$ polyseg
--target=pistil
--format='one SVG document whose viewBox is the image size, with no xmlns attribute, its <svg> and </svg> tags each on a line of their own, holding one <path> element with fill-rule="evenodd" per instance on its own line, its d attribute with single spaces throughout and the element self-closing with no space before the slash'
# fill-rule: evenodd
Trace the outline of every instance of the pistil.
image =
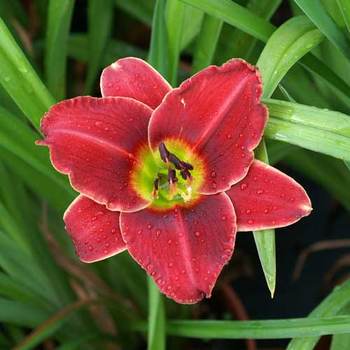
<svg viewBox="0 0 350 350">
<path fill-rule="evenodd" d="M 191 164 L 181 160 L 174 154 L 169 151 L 164 143 L 160 143 L 158 148 L 161 160 L 167 165 L 168 171 L 167 177 L 168 191 L 169 199 L 172 200 L 177 193 L 182 197 L 185 202 L 191 199 L 192 191 L 191 182 L 192 184 L 192 176 L 190 171 L 194 169 Z M 158 198 L 159 194 L 159 188 L 161 188 L 161 181 L 160 174 L 157 174 L 157 177 L 154 182 L 154 186 L 152 194 L 153 198 Z M 186 191 L 181 190 L 181 186 L 178 188 L 178 182 L 177 171 L 179 171 L 182 179 L 186 181 L 185 185 Z"/>
</svg>

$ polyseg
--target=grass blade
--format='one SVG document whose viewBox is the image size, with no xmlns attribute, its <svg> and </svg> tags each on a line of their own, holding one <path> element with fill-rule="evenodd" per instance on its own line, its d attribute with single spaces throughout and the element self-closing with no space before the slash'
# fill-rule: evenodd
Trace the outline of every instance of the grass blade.
<svg viewBox="0 0 350 350">
<path fill-rule="evenodd" d="M 337 0 L 337 3 L 339 8 L 342 15 L 348 31 L 349 31 L 350 34 L 350 2 L 347 0 Z"/>
<path fill-rule="evenodd" d="M 115 5 L 121 9 L 128 13 L 137 19 L 146 24 L 151 25 L 152 21 L 152 17 L 153 9 L 155 4 L 155 0 L 132 0 L 134 1 L 126 0 L 115 0 Z"/>
<path fill-rule="evenodd" d="M 45 58 L 45 74 L 48 87 L 50 91 L 56 99 L 60 100 L 64 98 L 66 94 L 66 75 L 67 53 L 67 43 L 74 4 L 74 0 L 50 0 L 48 7 L 48 16 L 46 29 Z"/>
<path fill-rule="evenodd" d="M 167 9 L 166 20 L 168 36 L 169 68 L 168 79 L 171 85 L 176 86 L 177 84 L 177 77 L 178 69 L 181 47 L 181 43 L 183 32 L 184 24 L 185 8 L 185 4 L 179 0 L 168 0 L 167 5 Z"/>
<path fill-rule="evenodd" d="M 168 49 L 167 40 L 167 32 L 165 18 L 166 4 L 165 0 L 157 0 L 154 13 L 152 26 L 151 41 L 148 61 L 153 67 L 157 67 L 158 72 L 165 76 L 168 72 L 168 56 L 167 47 Z"/>
<path fill-rule="evenodd" d="M 173 321 L 168 322 L 167 331 L 169 335 L 194 338 L 209 339 L 276 339 L 291 338 L 295 336 L 304 337 L 320 336 L 330 334 L 335 334 L 350 333 L 350 316 L 336 316 L 332 317 L 310 318 L 252 321 L 189 321 L 185 320 Z M 303 346 L 295 349 L 299 349 L 307 350 Z"/>
<path fill-rule="evenodd" d="M 19 47 L 2 19 L 0 19 L 0 82 L 8 93 L 31 122 L 38 130 L 41 117 L 54 102 L 54 100 L 35 72 L 22 51 Z"/>
<path fill-rule="evenodd" d="M 193 73 L 194 73 L 204 68 L 213 62 L 213 59 L 220 34 L 223 22 L 219 19 L 208 15 L 205 15 L 202 23 L 202 27 L 196 44 L 193 60 Z"/>
<path fill-rule="evenodd" d="M 323 40 L 323 36 L 305 16 L 291 18 L 275 31 L 268 41 L 258 60 L 257 65 L 261 71 L 263 80 L 265 97 L 270 97 L 280 81 L 288 71 L 298 60 L 315 47 Z"/>
<path fill-rule="evenodd" d="M 148 350 L 165 350 L 165 315 L 164 306 L 157 286 L 156 286 L 151 278 L 148 279 L 149 285 L 149 305 L 148 328 Z"/>
<path fill-rule="evenodd" d="M 264 135 L 272 139 L 281 141 L 296 145 L 314 151 L 325 154 L 344 160 L 350 161 L 350 116 L 341 113 L 295 103 L 269 99 L 264 100 L 269 108 L 270 116 Z"/>
<path fill-rule="evenodd" d="M 349 301 L 350 289 L 350 281 L 348 281 L 337 287 L 326 298 L 312 311 L 307 319 L 319 319 L 323 317 L 329 317 L 337 314 L 347 305 Z M 303 338 L 299 338 L 302 335 L 298 335 L 299 337 L 292 340 L 288 345 L 287 350 L 312 350 L 317 343 L 319 339 L 320 335 L 315 336 L 317 337 Z M 341 333 L 350 333 L 349 331 Z"/>
<path fill-rule="evenodd" d="M 88 5 L 88 32 L 89 54 L 89 60 L 87 76 L 84 95 L 90 94 L 100 68 L 102 59 L 111 33 L 113 17 L 113 0 L 107 0 L 103 1 L 97 0 L 89 0 Z"/>
<path fill-rule="evenodd" d="M 350 41 L 333 20 L 328 14 L 321 2 L 317 2 L 308 0 L 294 0 L 297 4 L 309 18 L 329 40 L 350 60 Z"/>
</svg>

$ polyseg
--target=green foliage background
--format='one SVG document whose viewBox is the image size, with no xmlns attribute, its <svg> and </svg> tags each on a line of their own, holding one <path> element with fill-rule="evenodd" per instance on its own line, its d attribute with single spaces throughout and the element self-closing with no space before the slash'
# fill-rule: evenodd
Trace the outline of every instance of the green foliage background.
<svg viewBox="0 0 350 350">
<path fill-rule="evenodd" d="M 147 344 L 149 350 L 176 349 L 188 342 L 187 337 L 205 339 L 237 339 L 292 338 L 288 350 L 313 349 L 321 335 L 332 334 L 332 350 L 350 349 L 350 280 L 338 286 L 310 315 L 300 319 L 247 321 L 192 320 L 193 306 L 179 306 L 164 298 L 136 264 L 124 253 L 100 263 L 87 266 L 79 263 L 64 232 L 62 213 L 75 196 L 66 179 L 55 171 L 50 164 L 47 151 L 33 144 L 40 137 L 39 126 L 41 117 L 54 102 L 70 96 L 95 93 L 100 70 L 118 58 L 132 55 L 146 59 L 175 86 L 187 76 L 211 64 L 220 64 L 232 57 L 241 57 L 258 66 L 262 73 L 264 85 L 264 101 L 270 109 L 270 118 L 263 141 L 255 156 L 266 162 L 274 163 L 281 160 L 324 188 L 349 211 L 350 205 L 350 8 L 349 0 L 297 0 L 293 1 L 269 0 L 92 0 L 85 1 L 62 0 L 0 1 L 0 308 L 0 349 L 33 349 L 54 347 L 61 350 L 82 349 L 141 349 Z M 274 294 L 276 282 L 276 250 L 273 230 L 253 233 L 268 289 Z M 117 32 L 135 22 L 151 32 L 149 48 L 121 38 Z M 277 28 L 269 21 L 281 5 L 290 9 L 290 13 Z M 83 17 L 86 22 L 86 30 L 72 31 L 72 22 L 80 22 Z"/>
</svg>

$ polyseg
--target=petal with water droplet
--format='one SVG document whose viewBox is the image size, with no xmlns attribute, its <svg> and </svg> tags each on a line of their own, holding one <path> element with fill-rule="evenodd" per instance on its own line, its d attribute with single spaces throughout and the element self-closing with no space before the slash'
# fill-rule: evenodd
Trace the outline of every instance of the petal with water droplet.
<svg viewBox="0 0 350 350">
<path fill-rule="evenodd" d="M 53 106 L 46 114 L 41 123 L 41 129 L 45 137 L 39 144 L 48 146 L 50 150 L 51 160 L 56 169 L 62 173 L 69 175 L 72 187 L 82 194 L 101 204 L 106 205 L 110 210 L 123 211 L 130 211 L 139 210 L 147 206 L 148 202 L 139 196 L 130 185 L 130 172 L 137 164 L 136 155 L 139 149 L 147 145 L 147 127 L 152 110 L 142 103 L 130 98 L 120 97 L 97 98 L 89 97 L 79 97 L 63 101 Z M 133 122 L 126 122 L 131 118 Z"/>
<path fill-rule="evenodd" d="M 154 110 L 161 102 L 163 98 L 171 89 L 170 85 L 166 81 L 154 68 L 144 61 L 138 58 L 130 57 L 120 59 L 103 70 L 100 83 L 102 96 L 123 96 L 133 98 L 146 104 Z"/>
<path fill-rule="evenodd" d="M 259 161 L 255 160 L 251 166 L 247 175 L 241 182 L 234 185 L 227 193 L 231 199 L 236 210 L 237 216 L 238 231 L 244 231 L 261 230 L 265 229 L 283 227 L 294 223 L 303 217 L 309 215 L 312 209 L 310 200 L 303 187 L 290 177 L 273 167 Z M 243 184 L 247 185 L 242 188 Z"/>
<path fill-rule="evenodd" d="M 162 292 L 179 303 L 194 303 L 205 297 L 210 297 L 213 288 L 217 278 L 223 267 L 230 259 L 233 251 L 236 231 L 236 217 L 231 201 L 225 193 L 203 197 L 191 208 L 180 207 L 166 211 L 168 215 L 164 218 L 164 211 L 159 211 L 149 208 L 133 213 L 121 213 L 120 224 L 123 238 L 126 243 L 128 251 L 134 258 L 153 278 Z M 140 228 L 147 227 L 151 224 L 152 228 L 143 235 L 135 234 Z M 161 231 L 160 236 L 156 233 Z"/>
<path fill-rule="evenodd" d="M 105 259 L 118 253 L 125 250 L 126 246 L 122 238 L 119 227 L 119 219 L 120 213 L 107 210 L 104 206 L 97 203 L 83 196 L 78 196 L 67 209 L 64 215 L 64 220 L 66 225 L 66 229 L 72 240 L 78 257 L 84 262 L 89 263 Z"/>
<path fill-rule="evenodd" d="M 162 142 L 168 139 L 181 139 L 203 158 L 207 167 L 207 175 L 200 192 L 204 194 L 212 194 L 227 190 L 235 183 L 241 180 L 246 174 L 253 159 L 253 149 L 259 144 L 267 119 L 267 110 L 260 100 L 262 92 L 262 86 L 259 72 L 252 66 L 242 60 L 234 59 L 229 61 L 220 67 L 214 66 L 208 67 L 182 83 L 180 87 L 168 93 L 161 104 L 153 113 L 150 122 L 149 133 L 150 143 L 155 149 Z"/>
</svg>

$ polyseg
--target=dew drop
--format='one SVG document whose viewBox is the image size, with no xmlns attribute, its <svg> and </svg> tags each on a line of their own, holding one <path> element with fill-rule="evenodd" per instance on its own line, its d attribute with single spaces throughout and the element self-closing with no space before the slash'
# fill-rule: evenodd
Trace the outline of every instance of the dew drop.
<svg viewBox="0 0 350 350">
<path fill-rule="evenodd" d="M 267 214 L 269 213 L 269 209 L 265 208 L 267 209 L 264 209 L 264 213 Z"/>
<path fill-rule="evenodd" d="M 251 212 L 250 208 L 249 210 L 248 208 L 246 211 L 246 214 L 250 214 Z"/>
<path fill-rule="evenodd" d="M 171 262 L 169 262 L 168 265 L 169 268 L 173 267 L 173 263 Z"/>
<path fill-rule="evenodd" d="M 101 126 L 102 122 L 100 121 L 96 121 L 95 124 L 96 128 L 97 127 Z"/>
<path fill-rule="evenodd" d="M 91 245 L 89 245 L 88 248 L 89 251 L 93 251 L 93 246 Z"/>
<path fill-rule="evenodd" d="M 216 172 L 214 171 L 211 172 L 211 177 L 214 178 L 217 176 Z"/>
<path fill-rule="evenodd" d="M 253 224 L 255 222 L 251 219 L 249 219 L 248 222 L 248 224 Z"/>
<path fill-rule="evenodd" d="M 197 231 L 194 233 L 196 237 L 199 237 L 200 236 L 200 232 L 198 231 Z"/>
<path fill-rule="evenodd" d="M 245 153 L 241 153 L 241 158 L 245 158 L 246 154 L 245 156 Z"/>
<path fill-rule="evenodd" d="M 153 227 L 152 226 L 151 224 L 148 224 L 147 227 L 149 230 Z"/>
<path fill-rule="evenodd" d="M 161 230 L 157 230 L 156 232 L 156 236 L 159 237 L 161 233 Z"/>
<path fill-rule="evenodd" d="M 170 245 L 171 243 L 172 245 L 172 240 L 169 239 L 167 243 Z"/>
<path fill-rule="evenodd" d="M 242 183 L 240 186 L 240 188 L 242 191 L 246 189 L 248 186 L 246 183 Z"/>
<path fill-rule="evenodd" d="M 224 215 L 220 218 L 224 221 L 226 221 L 227 217 Z"/>
<path fill-rule="evenodd" d="M 259 191 L 258 189 L 256 193 L 259 195 L 263 194 L 265 192 L 261 189 L 259 189 Z"/>
<path fill-rule="evenodd" d="M 231 134 L 227 134 L 226 137 L 228 139 L 232 139 L 232 135 Z"/>
<path fill-rule="evenodd" d="M 142 230 L 138 230 L 137 234 L 138 232 L 139 236 L 142 232 Z"/>
</svg>

